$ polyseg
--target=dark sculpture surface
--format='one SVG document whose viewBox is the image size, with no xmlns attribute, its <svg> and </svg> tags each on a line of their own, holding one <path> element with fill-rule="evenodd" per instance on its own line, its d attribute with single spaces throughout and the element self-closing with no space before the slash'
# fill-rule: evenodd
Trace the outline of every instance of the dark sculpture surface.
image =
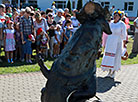
<svg viewBox="0 0 138 102">
<path fill-rule="evenodd" d="M 101 43 L 101 39 L 103 31 L 108 34 L 111 34 L 111 31 L 109 25 L 105 19 L 105 13 L 106 11 L 97 3 L 92 2 L 88 2 L 77 15 L 77 19 L 80 21 L 81 25 L 80 27 L 75 33 L 64 49 L 61 54 L 54 62 L 50 70 L 48 70 L 46 66 L 44 64 L 41 58 L 41 55 L 38 55 L 39 58 L 38 63 L 43 74 L 47 79 L 47 82 L 45 87 L 42 91 L 41 101 L 44 102 L 84 102 L 88 99 L 96 95 L 96 65 L 95 63 L 98 51 L 100 47 Z"/>
</svg>

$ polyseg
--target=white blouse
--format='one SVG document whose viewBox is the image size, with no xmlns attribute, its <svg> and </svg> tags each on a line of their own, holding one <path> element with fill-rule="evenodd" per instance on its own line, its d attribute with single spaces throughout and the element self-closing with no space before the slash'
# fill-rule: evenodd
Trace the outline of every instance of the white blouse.
<svg viewBox="0 0 138 102">
<path fill-rule="evenodd" d="M 110 26 L 112 33 L 112 35 L 118 35 L 121 39 L 122 40 L 126 40 L 127 34 L 126 26 L 124 22 L 120 21 L 116 23 L 113 22 L 115 21 L 111 21 Z"/>
<path fill-rule="evenodd" d="M 41 19 L 43 20 L 39 23 L 38 24 L 35 20 L 34 25 L 36 30 L 39 28 L 41 28 L 46 32 L 49 28 L 47 23 L 45 19 Z"/>
</svg>

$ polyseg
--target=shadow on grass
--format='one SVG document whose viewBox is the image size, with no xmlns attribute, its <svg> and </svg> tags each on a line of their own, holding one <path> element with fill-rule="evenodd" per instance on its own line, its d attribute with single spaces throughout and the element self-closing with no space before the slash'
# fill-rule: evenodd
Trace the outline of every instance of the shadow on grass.
<svg viewBox="0 0 138 102">
<path fill-rule="evenodd" d="M 120 84 L 122 83 L 118 81 L 115 81 L 114 79 L 107 77 L 102 78 L 104 77 L 97 77 L 97 84 L 98 82 L 97 87 L 97 92 L 99 93 L 103 93 L 109 91 L 113 86 L 116 87 Z"/>
<path fill-rule="evenodd" d="M 24 61 L 25 62 L 21 62 L 20 60 L 13 61 L 15 62 L 12 64 L 7 62 L 5 58 L 3 57 L 1 57 L 1 58 L 3 62 L 0 62 L 0 67 L 16 67 L 26 65 L 33 65 L 37 64 L 36 56 L 35 58 L 33 55 L 32 60 L 33 63 L 28 63 Z M 45 60 L 43 61 L 54 61 L 54 59 L 49 57 Z"/>
</svg>

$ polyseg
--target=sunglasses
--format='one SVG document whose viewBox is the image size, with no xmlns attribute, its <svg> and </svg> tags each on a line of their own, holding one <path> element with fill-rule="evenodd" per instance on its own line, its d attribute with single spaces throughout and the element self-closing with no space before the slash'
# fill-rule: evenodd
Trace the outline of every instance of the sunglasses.
<svg viewBox="0 0 138 102">
<path fill-rule="evenodd" d="M 52 17 L 52 15 L 47 15 L 50 17 Z"/>
<path fill-rule="evenodd" d="M 30 14 L 30 12 L 25 12 L 28 14 Z"/>
</svg>

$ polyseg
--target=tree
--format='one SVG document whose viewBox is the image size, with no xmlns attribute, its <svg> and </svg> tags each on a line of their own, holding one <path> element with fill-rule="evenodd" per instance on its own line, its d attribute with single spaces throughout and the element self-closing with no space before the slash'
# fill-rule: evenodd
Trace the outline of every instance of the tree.
<svg viewBox="0 0 138 102">
<path fill-rule="evenodd" d="M 82 0 L 78 0 L 77 7 L 78 12 L 82 7 Z"/>
<path fill-rule="evenodd" d="M 70 13 L 71 13 L 71 4 L 70 0 L 68 0 L 67 7 L 68 8 Z"/>
</svg>

